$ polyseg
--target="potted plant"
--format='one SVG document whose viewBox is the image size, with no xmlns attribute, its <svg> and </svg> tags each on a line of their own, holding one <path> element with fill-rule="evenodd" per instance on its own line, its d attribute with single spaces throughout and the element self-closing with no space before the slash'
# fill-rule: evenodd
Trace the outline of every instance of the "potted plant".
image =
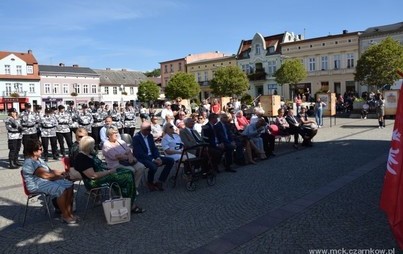
<svg viewBox="0 0 403 254">
<path fill-rule="evenodd" d="M 10 94 L 10 97 L 18 98 L 19 96 L 20 95 L 16 92 L 14 92 Z"/>
<path fill-rule="evenodd" d="M 121 95 L 122 94 L 123 95 L 127 95 L 127 92 L 126 91 L 122 91 Z"/>
<path fill-rule="evenodd" d="M 77 94 L 76 92 L 72 92 L 71 95 L 72 96 L 74 97 L 78 95 Z"/>
</svg>

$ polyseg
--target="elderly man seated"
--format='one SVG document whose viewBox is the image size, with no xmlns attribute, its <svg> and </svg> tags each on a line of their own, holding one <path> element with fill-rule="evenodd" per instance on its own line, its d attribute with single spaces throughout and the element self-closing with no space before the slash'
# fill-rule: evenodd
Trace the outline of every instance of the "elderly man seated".
<svg viewBox="0 0 403 254">
<path fill-rule="evenodd" d="M 252 147 L 256 147 L 257 149 L 257 153 L 259 154 L 260 158 L 261 159 L 265 159 L 267 158 L 264 151 L 263 139 L 261 137 L 261 133 L 266 131 L 267 129 L 265 120 L 263 118 L 259 118 L 258 120 L 248 125 L 242 133 L 242 135 L 246 137 L 250 142 L 252 145 L 253 143 Z"/>
<path fill-rule="evenodd" d="M 151 130 L 151 124 L 148 122 L 142 122 L 140 130 L 133 138 L 133 153 L 137 160 L 142 163 L 145 167 L 149 169 L 148 174 L 147 185 L 150 191 L 157 191 L 155 190 L 163 191 L 163 184 L 167 179 L 172 168 L 174 164 L 174 159 L 167 157 L 161 157 L 157 147 L 156 147 L 153 136 L 150 134 Z M 154 182 L 154 177 L 158 167 L 162 166 L 165 165 L 165 166 L 161 173 L 157 182 Z"/>
<path fill-rule="evenodd" d="M 154 116 L 151 117 L 151 133 L 154 139 L 154 141 L 159 142 L 161 141 L 163 133 L 162 127 L 158 122 L 158 117 L 154 115 Z"/>
</svg>

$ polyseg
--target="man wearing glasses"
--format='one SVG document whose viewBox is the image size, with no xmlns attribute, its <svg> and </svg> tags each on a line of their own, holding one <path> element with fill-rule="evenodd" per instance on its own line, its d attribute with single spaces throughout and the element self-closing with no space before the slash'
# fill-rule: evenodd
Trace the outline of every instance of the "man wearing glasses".
<svg viewBox="0 0 403 254">
<path fill-rule="evenodd" d="M 149 122 L 142 122 L 140 130 L 133 138 L 133 152 L 134 156 L 138 159 L 138 161 L 145 165 L 145 167 L 149 169 L 148 174 L 147 185 L 150 191 L 157 191 L 155 190 L 163 191 L 163 184 L 167 179 L 172 168 L 174 164 L 174 159 L 167 157 L 161 157 L 157 147 L 156 147 L 153 136 L 151 134 L 151 126 Z M 165 165 L 165 166 L 157 182 L 154 182 L 154 177 L 158 167 L 162 166 Z"/>
</svg>

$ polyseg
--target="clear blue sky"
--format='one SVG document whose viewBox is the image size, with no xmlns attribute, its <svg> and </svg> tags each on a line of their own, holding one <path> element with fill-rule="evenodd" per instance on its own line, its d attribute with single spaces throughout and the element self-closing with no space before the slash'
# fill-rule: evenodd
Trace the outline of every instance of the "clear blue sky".
<svg viewBox="0 0 403 254">
<path fill-rule="evenodd" d="M 180 58 L 192 53 L 199 53 L 217 50 L 227 54 L 235 54 L 242 40 L 250 40 L 257 31 L 264 36 L 276 34 L 288 31 L 298 34 L 305 34 L 305 39 L 341 33 L 343 29 L 353 32 L 364 30 L 368 27 L 386 25 L 403 21 L 403 0 L 369 0 L 365 1 L 345 0 L 309 0 L 305 1 L 299 0 L 269 1 L 265 0 L 244 1 L 232 0 L 90 0 L 1 0 L 0 5 L 0 50 L 24 52 L 31 48 L 40 64 L 51 64 L 56 65 L 61 62 L 70 65 L 76 64 L 97 69 L 112 68 L 145 71 L 159 68 L 159 62 Z"/>
</svg>

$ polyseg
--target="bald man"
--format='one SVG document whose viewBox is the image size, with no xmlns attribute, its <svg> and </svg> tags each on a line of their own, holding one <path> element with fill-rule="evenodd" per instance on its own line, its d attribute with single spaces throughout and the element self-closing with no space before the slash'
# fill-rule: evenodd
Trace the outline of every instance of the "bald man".
<svg viewBox="0 0 403 254">
<path fill-rule="evenodd" d="M 144 122 L 141 124 L 140 131 L 133 138 L 133 153 L 137 160 L 143 164 L 149 169 L 148 173 L 147 182 L 147 186 L 150 191 L 163 191 L 163 183 L 165 183 L 174 164 L 174 159 L 167 157 L 161 157 L 157 147 L 155 145 L 153 136 L 150 134 L 151 130 L 151 124 L 148 122 Z M 158 181 L 154 182 L 154 177 L 158 167 L 162 166 L 165 165 L 165 166 L 159 177 Z"/>
</svg>

